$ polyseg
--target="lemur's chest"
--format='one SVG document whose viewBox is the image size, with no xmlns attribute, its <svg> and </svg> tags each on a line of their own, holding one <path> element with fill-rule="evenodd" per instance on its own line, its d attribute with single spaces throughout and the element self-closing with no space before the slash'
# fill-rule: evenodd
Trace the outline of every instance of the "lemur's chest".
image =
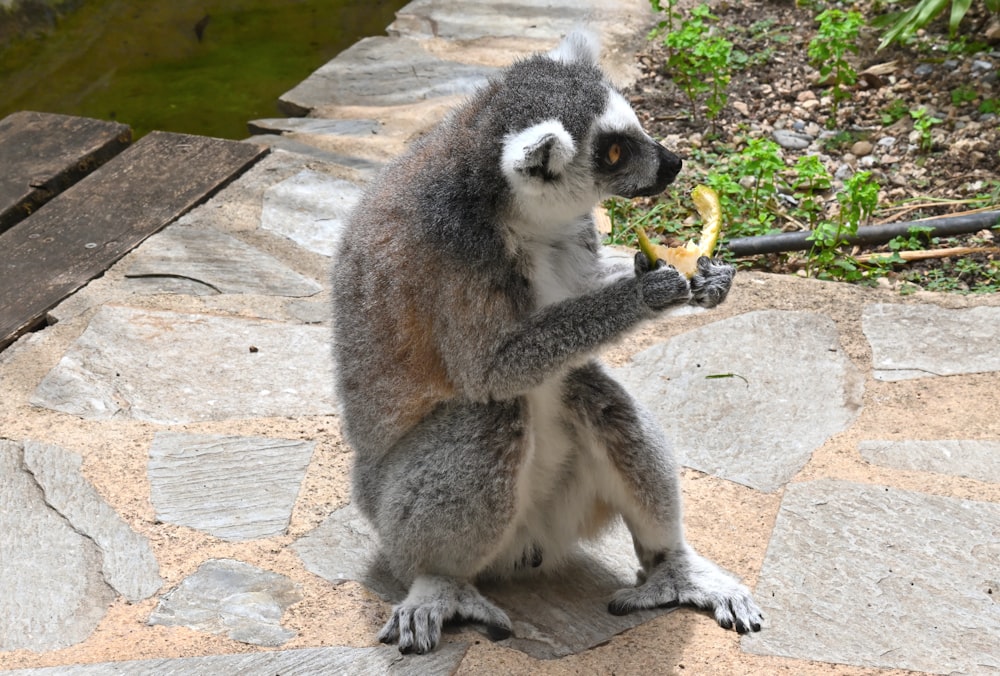
<svg viewBox="0 0 1000 676">
<path fill-rule="evenodd" d="M 544 307 L 585 293 L 594 289 L 599 277 L 596 254 L 576 237 L 561 240 L 534 243 L 529 255 L 530 274 L 537 307 Z"/>
</svg>

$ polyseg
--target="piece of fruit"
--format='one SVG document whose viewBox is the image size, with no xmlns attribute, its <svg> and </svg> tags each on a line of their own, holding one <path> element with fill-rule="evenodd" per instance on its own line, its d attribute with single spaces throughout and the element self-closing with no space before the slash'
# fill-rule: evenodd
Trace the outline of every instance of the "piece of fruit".
<svg viewBox="0 0 1000 676">
<path fill-rule="evenodd" d="M 636 232 L 640 248 L 653 265 L 657 259 L 662 259 L 688 278 L 692 278 L 697 271 L 697 261 L 702 255 L 711 257 L 717 242 L 721 227 L 722 216 L 720 203 L 716 191 L 706 185 L 697 185 L 690 195 L 703 221 L 702 231 L 698 242 L 687 242 L 684 246 L 670 247 L 652 244 L 641 227 L 636 228 Z"/>
</svg>

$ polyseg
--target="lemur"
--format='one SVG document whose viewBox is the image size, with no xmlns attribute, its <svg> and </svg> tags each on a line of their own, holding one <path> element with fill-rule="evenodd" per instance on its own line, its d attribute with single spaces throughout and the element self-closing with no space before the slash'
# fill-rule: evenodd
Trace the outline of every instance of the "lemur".
<svg viewBox="0 0 1000 676">
<path fill-rule="evenodd" d="M 715 306 L 727 296 L 735 269 L 703 256 L 691 281 L 660 261 L 652 266 L 640 252 L 631 264 L 615 263 L 603 253 L 591 211 L 607 196 L 651 196 L 661 193 L 680 171 L 683 162 L 644 132 L 632 108 L 598 66 L 599 46 L 590 33 L 574 32 L 553 51 L 520 60 L 496 76 L 373 180 L 346 226 L 333 260 L 334 350 L 342 427 L 354 452 L 352 499 L 373 526 L 392 572 L 409 590 L 377 637 L 404 652 L 425 653 L 437 646 L 443 622 L 462 620 L 483 624 L 493 640 L 511 636 L 509 616 L 476 589 L 477 580 L 512 577 L 524 570 L 557 567 L 581 538 L 594 537 L 618 515 L 630 529 L 641 568 L 637 585 L 617 591 L 608 602 L 611 614 L 681 604 L 710 609 L 721 626 L 741 633 L 760 630 L 762 616 L 748 589 L 729 573 L 696 553 L 684 538 L 678 473 L 670 444 L 649 412 L 612 378 L 595 355 L 632 329 L 677 305 Z"/>
</svg>

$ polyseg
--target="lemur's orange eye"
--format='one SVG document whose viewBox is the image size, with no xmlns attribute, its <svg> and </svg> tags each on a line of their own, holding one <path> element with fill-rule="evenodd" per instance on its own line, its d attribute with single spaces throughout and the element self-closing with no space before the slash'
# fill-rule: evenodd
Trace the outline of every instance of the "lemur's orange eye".
<svg viewBox="0 0 1000 676">
<path fill-rule="evenodd" d="M 621 155 L 621 148 L 620 144 L 616 143 L 610 146 L 607 152 L 607 159 L 610 165 L 616 165 L 620 159 Z"/>
</svg>

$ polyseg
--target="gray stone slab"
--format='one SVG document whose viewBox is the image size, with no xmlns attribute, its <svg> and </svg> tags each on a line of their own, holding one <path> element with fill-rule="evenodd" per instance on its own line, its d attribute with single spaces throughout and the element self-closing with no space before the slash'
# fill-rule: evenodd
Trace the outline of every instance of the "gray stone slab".
<svg viewBox="0 0 1000 676">
<path fill-rule="evenodd" d="M 161 598 L 148 620 L 150 625 L 183 626 L 198 631 L 226 635 L 233 640 L 260 646 L 279 646 L 298 635 L 295 631 L 283 627 L 280 622 L 284 611 L 302 598 L 295 584 L 287 577 L 238 561 L 226 559 L 211 559 L 199 566 L 198 570 Z"/>
<path fill-rule="evenodd" d="M 842 352 L 836 327 L 829 318 L 807 312 L 757 311 L 712 323 L 641 352 L 625 367 L 615 372 L 632 392 L 651 409 L 673 441 L 677 458 L 683 465 L 767 492 L 776 491 L 806 464 L 813 451 L 833 435 L 847 429 L 861 409 L 863 377 Z"/>
<path fill-rule="evenodd" d="M 405 104 L 432 97 L 469 94 L 485 83 L 486 79 L 495 69 L 442 59 L 425 50 L 419 40 L 391 37 L 370 37 L 361 40 L 313 73 L 304 81 L 280 97 L 279 104 L 287 113 L 303 115 L 318 107 L 334 105 L 351 106 L 385 106 Z"/>
<path fill-rule="evenodd" d="M 1000 307 L 978 307 L 963 309 L 947 309 L 932 305 L 873 304 L 864 306 L 862 316 L 862 329 L 872 348 L 874 377 L 885 382 L 924 377 L 1000 371 Z"/>
<path fill-rule="evenodd" d="M 174 224 L 168 227 L 148 240 L 130 256 L 131 263 L 126 273 L 131 286 L 139 286 L 152 292 L 161 292 L 165 282 L 179 280 L 194 284 L 199 293 L 242 294 L 256 294 L 295 297 L 307 297 L 322 291 L 322 285 L 296 272 L 272 256 L 229 235 L 209 227 Z"/>
<path fill-rule="evenodd" d="M 370 159 L 336 152 L 308 143 L 309 137 L 302 136 L 295 138 L 282 135 L 267 134 L 253 136 L 243 141 L 250 143 L 267 146 L 321 161 L 328 164 L 333 164 L 348 168 L 357 172 L 364 178 L 372 175 L 382 168 L 383 164 Z"/>
<path fill-rule="evenodd" d="M 259 135 L 270 134 L 299 133 L 322 136 L 356 136 L 367 137 L 378 131 L 380 125 L 378 121 L 370 119 L 332 119 L 294 117 L 275 119 L 261 119 L 248 122 L 250 133 Z"/>
<path fill-rule="evenodd" d="M 522 651 L 538 659 L 551 659 L 581 652 L 606 642 L 613 636 L 671 610 L 645 611 L 617 617 L 608 613 L 607 604 L 614 590 L 635 584 L 638 566 L 630 536 L 623 525 L 619 524 L 596 542 L 586 544 L 558 571 L 507 582 L 480 584 L 482 591 L 508 613 L 513 623 L 514 636 L 499 643 Z M 297 541 L 292 547 L 310 571 L 336 584 L 351 580 L 360 581 L 387 601 L 400 601 L 407 592 L 390 574 L 377 551 L 376 537 L 369 524 L 351 505 L 336 511 L 317 528 Z"/>
<path fill-rule="evenodd" d="M 523 0 L 499 4 L 493 0 L 413 0 L 396 13 L 396 19 L 387 29 L 388 34 L 419 38 L 435 37 L 450 40 L 470 40 L 488 37 L 511 37 L 541 39 L 555 41 L 580 25 L 594 26 L 602 21 L 622 22 L 628 13 L 629 3 L 622 0 L 592 0 L 584 3 L 571 0 Z"/>
<path fill-rule="evenodd" d="M 156 659 L 51 667 L 0 672 L 10 676 L 262 676 L 267 675 L 296 676 L 339 675 L 343 674 L 379 676 L 385 674 L 396 676 L 451 676 L 457 669 L 468 648 L 467 643 L 444 643 L 431 654 L 401 657 L 396 647 L 388 646 L 359 648 L 347 647 L 312 648 L 172 659 Z"/>
<path fill-rule="evenodd" d="M 361 188 L 350 182 L 333 178 L 328 175 L 310 170 L 305 170 L 272 186 L 264 194 L 261 227 L 289 238 L 308 250 L 327 256 L 333 255 L 337 241 L 345 225 L 350 212 L 362 194 Z"/>
<path fill-rule="evenodd" d="M 157 432 L 149 450 L 148 475 L 151 487 L 151 499 L 158 519 L 164 522 L 194 528 L 231 541 L 275 536 L 285 532 L 315 445 L 311 442 L 269 438 Z"/>
<path fill-rule="evenodd" d="M 24 465 L 21 444 L 0 439 L 0 651 L 24 649 L 41 652 L 63 648 L 85 640 L 97 626 L 116 594 L 101 575 L 102 552 L 91 538 L 79 532 L 55 509 L 47 504 L 45 493 Z"/>
<path fill-rule="evenodd" d="M 165 424 L 180 424 L 197 421 L 270 416 L 329 415 L 336 412 L 328 329 L 317 326 L 290 325 L 262 320 L 145 310 L 106 304 L 94 315 L 88 327 L 39 385 L 31 399 L 32 404 L 92 419 L 129 418 Z"/>
<path fill-rule="evenodd" d="M 162 585 L 157 562 L 148 539 L 132 530 L 129 526 L 103 499 L 81 473 L 82 460 L 80 456 L 55 445 L 26 441 L 23 447 L 23 463 L 43 492 L 46 503 L 64 517 L 73 528 L 94 542 L 102 554 L 102 570 L 105 581 L 132 603 L 137 602 L 153 595 Z"/>
<path fill-rule="evenodd" d="M 1000 441 L 976 440 L 965 440 L 885 441 L 869 440 L 860 442 L 859 449 L 862 456 L 871 463 L 899 469 L 935 472 L 975 479 L 982 481 L 1000 483 Z"/>
<path fill-rule="evenodd" d="M 750 652 L 866 667 L 893 668 L 945 674 L 986 674 L 1000 670 L 998 645 L 1000 576 L 999 504 L 974 502 L 849 482 L 823 480 L 787 486 L 755 592 L 768 624 L 759 634 L 744 636 L 742 646 Z"/>
</svg>

